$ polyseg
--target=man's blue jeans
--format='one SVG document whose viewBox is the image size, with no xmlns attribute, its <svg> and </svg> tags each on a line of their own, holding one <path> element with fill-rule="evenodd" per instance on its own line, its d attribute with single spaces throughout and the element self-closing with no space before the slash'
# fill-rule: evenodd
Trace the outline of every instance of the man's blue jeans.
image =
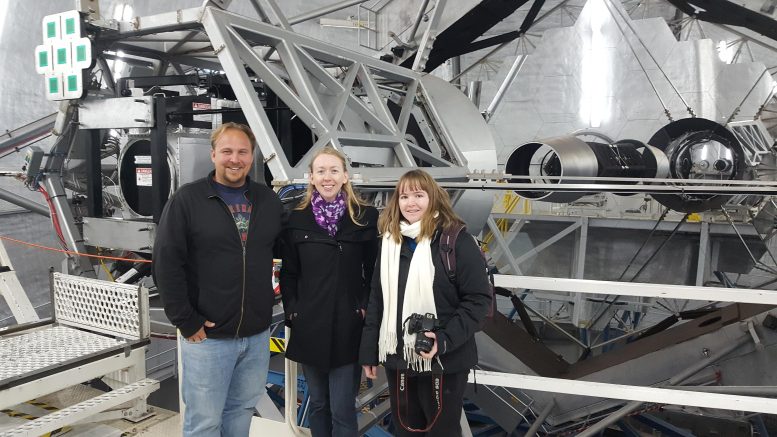
<svg viewBox="0 0 777 437">
<path fill-rule="evenodd" d="M 201 437 L 239 437 L 248 436 L 254 408 L 265 389 L 270 354 L 269 349 L 269 329 L 261 333 L 250 337 L 238 338 L 208 338 L 198 343 L 189 342 L 182 337 L 180 342 L 182 365 L 181 387 L 185 410 L 183 421 L 183 435 Z"/>
<path fill-rule="evenodd" d="M 361 367 L 356 363 L 352 363 L 330 370 L 323 370 L 307 365 L 303 365 L 304 374 L 309 392 L 309 424 L 313 437 L 356 437 L 358 433 L 357 418 L 355 408 L 355 399 L 358 392 L 361 371 Z"/>
</svg>

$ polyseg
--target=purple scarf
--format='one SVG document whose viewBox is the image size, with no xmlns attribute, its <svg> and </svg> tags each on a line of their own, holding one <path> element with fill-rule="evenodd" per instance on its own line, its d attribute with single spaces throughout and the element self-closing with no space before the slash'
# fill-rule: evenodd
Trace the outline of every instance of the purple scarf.
<svg viewBox="0 0 777 437">
<path fill-rule="evenodd" d="M 314 189 L 311 199 L 312 212 L 318 225 L 322 228 L 327 231 L 329 235 L 333 237 L 336 233 L 338 229 L 338 222 L 343 216 L 346 210 L 345 194 L 341 190 L 332 202 L 328 202 L 322 198 L 318 191 Z"/>
</svg>

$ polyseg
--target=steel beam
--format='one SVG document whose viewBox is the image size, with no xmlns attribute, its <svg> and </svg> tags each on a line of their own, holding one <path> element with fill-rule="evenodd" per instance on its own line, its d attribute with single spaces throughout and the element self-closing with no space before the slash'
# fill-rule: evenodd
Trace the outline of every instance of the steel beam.
<svg viewBox="0 0 777 437">
<path fill-rule="evenodd" d="M 489 250 L 493 258 L 497 258 L 501 255 L 499 251 L 509 247 L 512 242 L 519 233 L 523 226 L 527 221 L 522 218 L 512 216 L 510 219 L 514 221 L 508 230 L 506 236 L 503 236 L 505 244 L 503 248 L 500 244 L 492 250 Z M 491 217 L 494 218 L 494 214 L 491 214 Z"/>
<path fill-rule="evenodd" d="M 293 25 L 316 18 L 356 5 L 366 2 L 367 0 L 348 0 L 322 7 L 318 9 L 289 18 L 287 23 Z"/>
<path fill-rule="evenodd" d="M 766 290 L 735 288 L 702 287 L 678 285 L 607 281 L 528 276 L 494 275 L 495 285 L 507 288 L 514 288 L 566 292 L 571 292 L 594 294 L 608 294 L 624 296 L 642 296 L 671 299 L 686 299 L 706 301 L 734 302 L 760 304 L 777 305 L 777 293 L 773 290 Z"/>
<path fill-rule="evenodd" d="M 48 207 L 11 192 L 4 189 L 0 189 L 0 199 L 21 207 L 29 211 L 48 217 L 50 217 L 50 212 Z"/>
<path fill-rule="evenodd" d="M 517 56 L 507 74 L 507 75 L 501 84 L 492 100 L 483 114 L 484 117 L 487 122 L 492 118 L 500 104 L 504 95 L 511 85 L 525 63 L 529 55 L 523 54 Z"/>
<path fill-rule="evenodd" d="M 749 335 L 741 336 L 710 356 L 695 363 L 667 381 L 666 386 L 674 386 L 680 384 L 696 374 L 703 369 L 715 363 L 743 345 L 749 342 Z M 623 417 L 639 408 L 644 402 L 641 400 L 634 400 L 625 405 L 602 420 L 584 431 L 578 437 L 591 437 L 596 435 L 603 430 Z M 672 403 L 672 398 L 668 397 L 657 403 Z M 750 401 L 756 401 L 765 398 L 745 397 Z M 720 409 L 732 409 L 735 400 L 731 399 L 731 405 Z M 727 395 L 714 394 L 717 396 L 731 396 Z M 671 392 L 671 389 L 660 389 Z M 683 391 L 685 393 L 693 393 L 695 392 Z"/>
<path fill-rule="evenodd" d="M 0 296 L 3 296 L 17 324 L 32 322 L 40 320 L 32 304 L 17 277 L 10 258 L 5 248 L 4 244 L 0 240 L 0 265 L 3 269 L 0 273 Z"/>
<path fill-rule="evenodd" d="M 580 217 L 581 225 L 577 232 L 576 245 L 574 261 L 571 277 L 575 279 L 584 279 L 585 273 L 585 263 L 588 237 L 589 217 Z M 591 304 L 586 299 L 583 294 L 575 293 L 573 299 L 573 305 L 572 324 L 578 327 L 587 328 L 590 321 L 590 313 Z"/>
<path fill-rule="evenodd" d="M 551 400 L 543 409 L 540 413 L 527 431 L 525 435 L 527 437 L 531 437 L 535 436 L 546 419 L 550 414 L 555 406 L 555 400 Z"/>
<path fill-rule="evenodd" d="M 635 230 L 650 230 L 654 227 L 655 223 L 647 220 L 589 217 L 589 227 L 594 228 L 605 228 Z M 564 216 L 493 213 L 490 215 L 495 219 L 499 219 L 504 218 L 514 220 L 518 220 L 552 222 L 565 222 L 567 223 L 579 221 L 579 217 L 575 216 Z M 711 223 L 709 225 L 711 235 L 736 235 L 729 224 Z M 682 224 L 678 232 L 687 233 L 698 233 L 701 229 L 701 223 L 686 223 Z M 676 225 L 677 221 L 662 221 L 656 229 L 658 231 L 671 231 Z M 740 230 L 741 234 L 747 236 L 755 236 L 759 234 L 751 227 L 747 227 Z"/>
<path fill-rule="evenodd" d="M 0 135 L 0 153 L 13 149 L 20 149 L 50 136 L 58 113 L 53 113 L 28 124 L 12 130 L 6 131 Z"/>
<path fill-rule="evenodd" d="M 713 393 L 704 393 L 693 391 L 604 383 L 589 381 L 561 379 L 536 376 L 484 371 L 477 371 L 477 379 L 479 384 L 515 388 L 526 390 L 559 393 L 563 394 L 635 401 L 641 404 L 647 402 L 652 403 L 693 406 L 697 407 L 741 411 L 757 412 L 769 414 L 777 414 L 777 399 L 763 397 L 743 396 Z M 471 372 L 468 382 L 474 383 L 474 378 Z M 585 432 L 579 436 L 596 434 Z"/>
<path fill-rule="evenodd" d="M 708 264 L 709 244 L 710 234 L 710 226 L 708 222 L 702 222 L 700 232 L 698 256 L 697 264 L 695 286 L 702 286 L 704 283 L 706 275 L 706 267 Z"/>
<path fill-rule="evenodd" d="M 222 21 L 224 17 L 212 9 L 207 9 L 203 19 L 203 24 L 213 45 L 219 49 L 218 54 L 219 60 L 241 105 L 247 120 L 257 139 L 258 146 L 267 164 L 275 178 L 279 180 L 288 180 L 292 177 L 289 172 L 290 168 L 277 137 L 261 104 L 243 65 L 243 61 L 237 56 L 237 50 L 227 29 Z"/>
<path fill-rule="evenodd" d="M 505 240 L 492 217 L 487 218 L 487 224 L 492 233 L 494 240 L 496 240 L 498 247 L 501 248 L 502 252 L 507 259 L 508 263 L 512 270 L 516 274 L 522 274 L 521 270 L 518 263 L 514 257 L 512 251 L 509 247 L 509 243 Z"/>
<path fill-rule="evenodd" d="M 430 0 L 423 0 L 421 5 L 419 8 L 408 36 L 406 39 L 407 45 L 415 45 L 415 36 L 422 20 L 426 13 L 426 9 Z"/>
<path fill-rule="evenodd" d="M 438 34 L 438 26 L 447 0 L 436 0 L 436 4 L 432 16 L 429 20 L 428 26 L 422 38 L 417 51 L 416 52 L 414 61 L 412 67 L 412 71 L 421 72 L 425 70 L 428 58 Z"/>
<path fill-rule="evenodd" d="M 543 250 L 566 236 L 577 229 L 581 227 L 581 222 L 579 221 L 574 223 L 547 240 L 533 248 L 526 253 L 517 258 L 516 261 L 519 264 L 524 261 L 538 254 Z"/>
</svg>

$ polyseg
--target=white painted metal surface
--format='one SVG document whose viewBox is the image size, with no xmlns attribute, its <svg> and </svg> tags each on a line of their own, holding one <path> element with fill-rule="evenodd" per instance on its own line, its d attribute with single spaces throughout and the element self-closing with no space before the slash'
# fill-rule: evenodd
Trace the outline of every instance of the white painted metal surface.
<svg viewBox="0 0 777 437">
<path fill-rule="evenodd" d="M 664 404 L 683 405 L 707 408 L 756 412 L 771 414 L 777 413 L 777 399 L 758 397 L 731 395 L 649 387 L 604 383 L 588 381 L 559 379 L 534 376 L 485 371 L 478 371 L 476 380 L 481 384 L 574 395 L 599 397 Z M 474 376 L 470 373 L 469 382 L 474 384 Z"/>
<path fill-rule="evenodd" d="M 117 406 L 142 396 L 146 396 L 159 388 L 159 382 L 151 379 L 145 379 L 90 399 L 34 420 L 12 430 L 0 433 L 0 437 L 39 436 L 80 420 L 85 419 L 95 414 Z"/>
<path fill-rule="evenodd" d="M 34 372 L 75 359 L 108 349 L 121 346 L 124 342 L 104 336 L 64 326 L 55 326 L 12 337 L 3 338 L 0 342 L 0 381 Z"/>
<path fill-rule="evenodd" d="M 769 290 L 687 286 L 679 285 L 638 283 L 543 277 L 502 275 L 494 275 L 495 285 L 503 287 L 562 292 L 573 292 L 593 294 L 608 294 L 624 296 L 643 296 L 672 299 L 683 299 L 777 305 L 777 291 Z"/>
<path fill-rule="evenodd" d="M 148 305 L 147 290 L 135 285 L 123 284 L 55 273 L 53 277 L 53 299 L 55 306 L 55 318 L 57 322 L 77 327 L 81 327 L 113 336 L 136 340 L 149 337 Z"/>
</svg>

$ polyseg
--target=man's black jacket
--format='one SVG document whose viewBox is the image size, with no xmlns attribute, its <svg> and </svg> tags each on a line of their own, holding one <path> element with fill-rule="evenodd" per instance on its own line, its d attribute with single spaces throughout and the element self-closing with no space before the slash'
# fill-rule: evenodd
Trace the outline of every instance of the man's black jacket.
<svg viewBox="0 0 777 437">
<path fill-rule="evenodd" d="M 163 301 L 166 315 L 185 337 L 193 336 L 208 319 L 216 325 L 206 329 L 207 336 L 216 338 L 252 336 L 270 327 L 274 297 L 271 281 L 272 273 L 273 247 L 281 229 L 282 205 L 276 194 L 265 186 L 249 181 L 245 195 L 251 206 L 250 223 L 244 247 L 232 214 L 216 192 L 212 172 L 208 177 L 183 186 L 176 191 L 166 204 L 156 231 L 153 253 L 153 275 Z"/>
</svg>

